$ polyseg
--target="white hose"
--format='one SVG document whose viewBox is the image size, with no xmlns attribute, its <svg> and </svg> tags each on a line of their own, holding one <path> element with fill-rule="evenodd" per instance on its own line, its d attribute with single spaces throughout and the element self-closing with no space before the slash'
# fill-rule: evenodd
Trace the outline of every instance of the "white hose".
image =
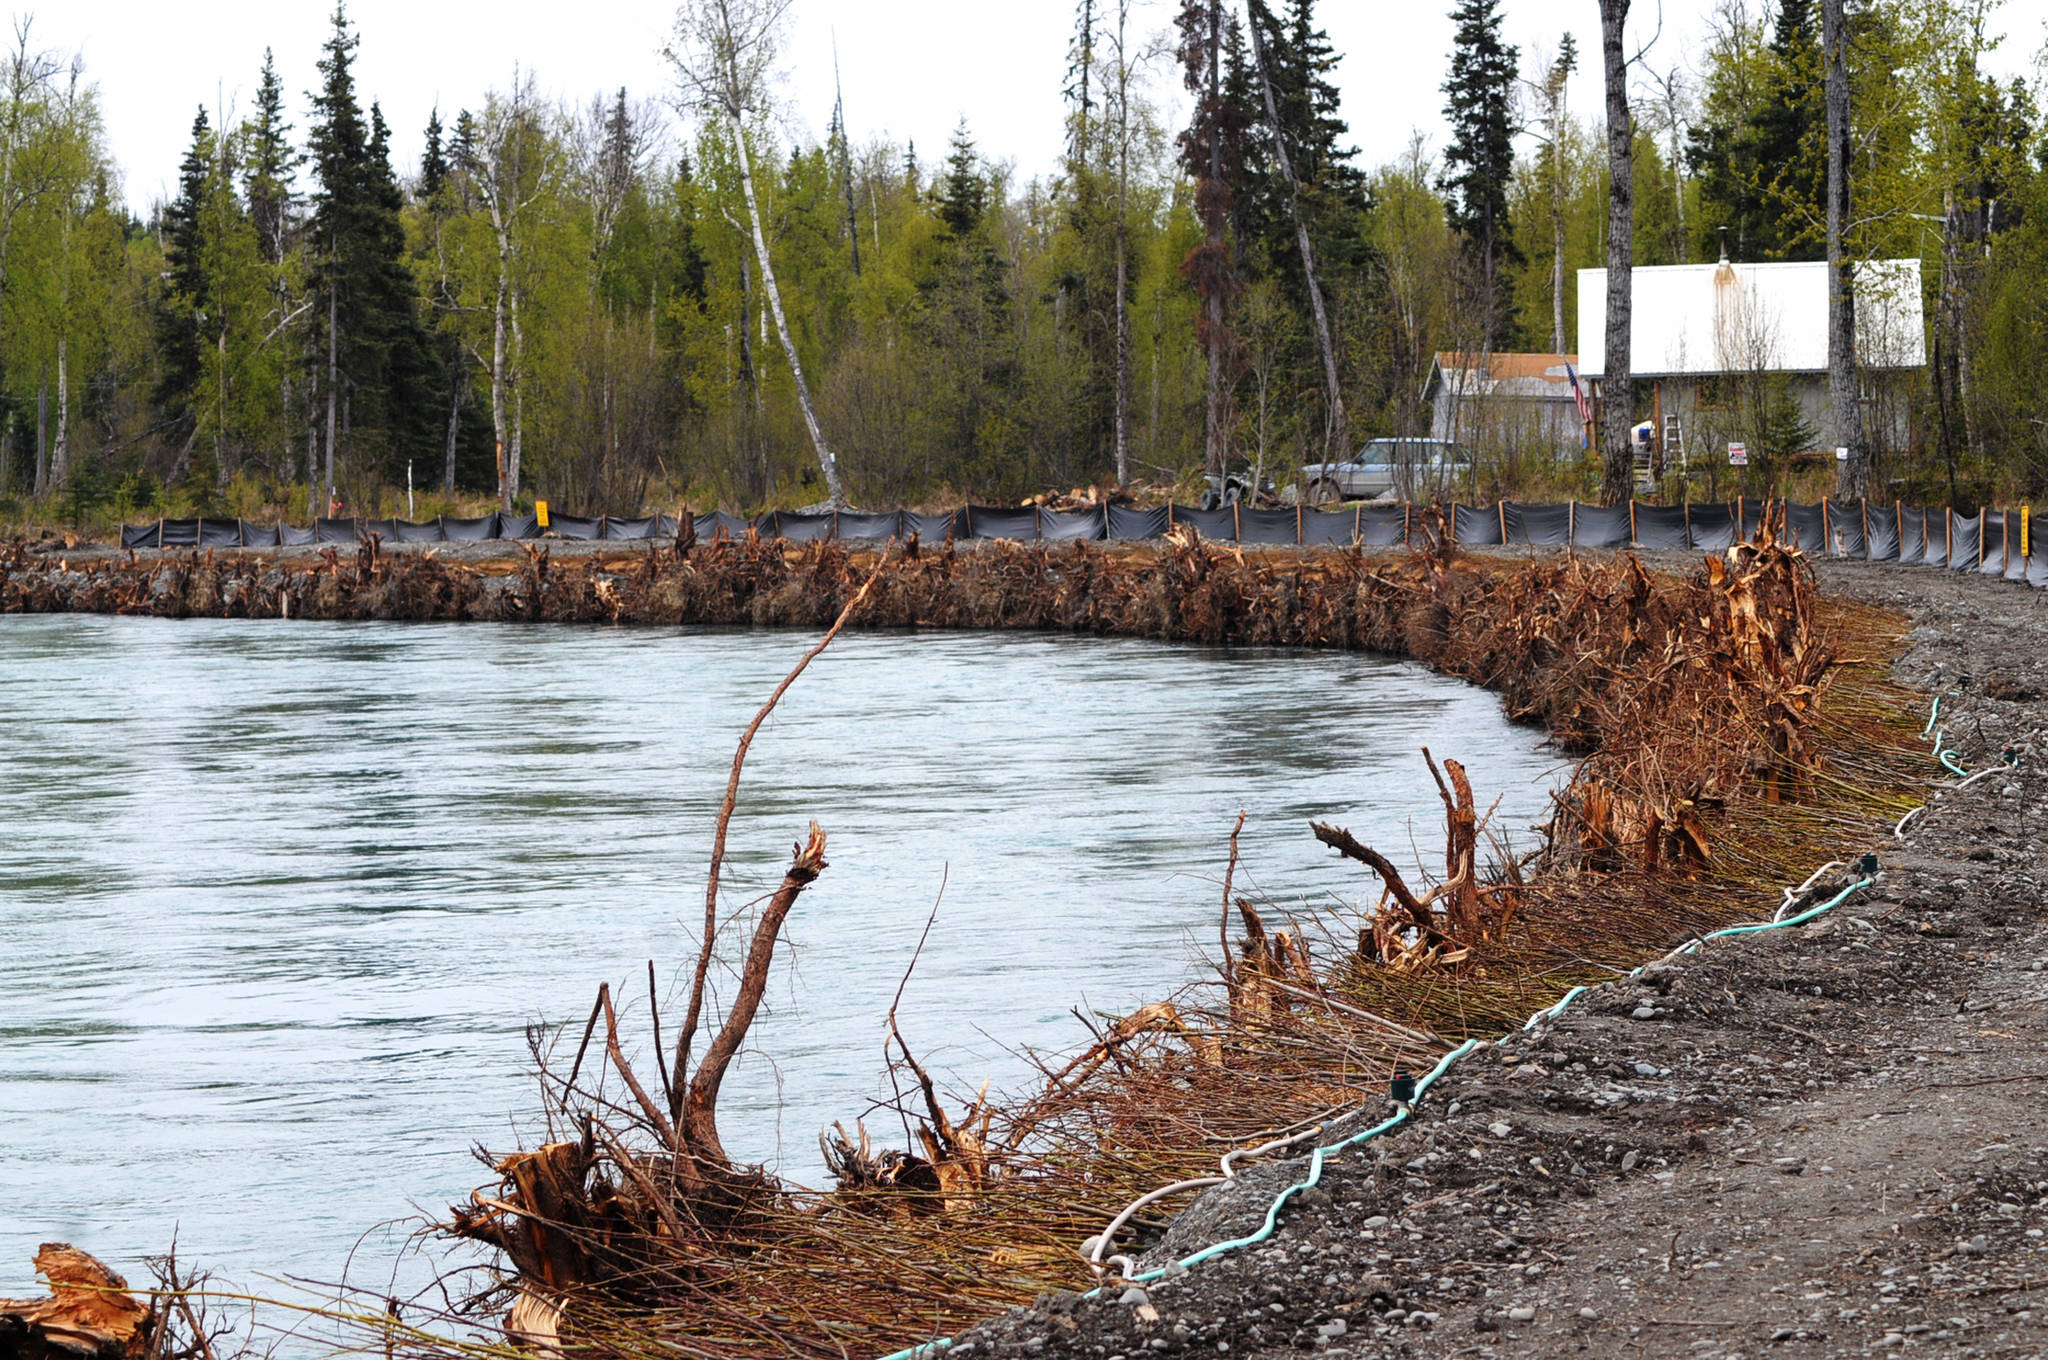
<svg viewBox="0 0 2048 1360">
<path fill-rule="evenodd" d="M 1103 1275 L 1105 1262 L 1103 1254 L 1111 1244 L 1116 1233 L 1141 1209 L 1161 1199 L 1186 1190 L 1206 1188 L 1225 1183 L 1228 1175 L 1193 1178 L 1176 1182 L 1148 1193 L 1128 1205 L 1093 1242 L 1092 1249 L 1087 1257 L 1089 1265 L 1097 1276 Z M 1128 1257 L 1110 1257 L 1110 1261 L 1123 1260 L 1127 1265 L 1134 1264 Z"/>
<path fill-rule="evenodd" d="M 1818 869 L 1796 888 L 1783 889 L 1784 896 L 1783 903 L 1773 917 L 1774 921 L 1782 920 L 1785 915 L 1792 910 L 1798 899 L 1808 891 L 1822 875 L 1833 869 L 1846 867 L 1841 861 L 1829 861 Z"/>
</svg>

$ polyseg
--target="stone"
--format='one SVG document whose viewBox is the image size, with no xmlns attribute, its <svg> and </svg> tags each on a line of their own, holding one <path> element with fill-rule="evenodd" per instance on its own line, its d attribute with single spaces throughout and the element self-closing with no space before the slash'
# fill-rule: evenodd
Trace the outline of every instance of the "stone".
<svg viewBox="0 0 2048 1360">
<path fill-rule="evenodd" d="M 1325 1340 L 1334 1340 L 1348 1334 L 1348 1325 L 1346 1320 L 1341 1318 L 1335 1318 L 1317 1328 L 1317 1335 Z"/>
<path fill-rule="evenodd" d="M 1657 1012 L 1653 1006 L 1646 1003 L 1636 1007 L 1632 1013 L 1632 1017 L 1639 1020 L 1656 1018 Z"/>
<path fill-rule="evenodd" d="M 1639 1076 L 1652 1077 L 1659 1075 L 1659 1070 L 1654 1064 L 1639 1061 L 1635 1065 L 1635 1071 Z"/>
<path fill-rule="evenodd" d="M 1593 1308 L 1589 1306 L 1580 1308 L 1577 1314 L 1582 1320 L 1591 1321 L 1599 1320 L 1599 1312 Z"/>
<path fill-rule="evenodd" d="M 1512 1126 L 1504 1122 L 1495 1122 L 1489 1126 L 1489 1132 L 1496 1138 L 1507 1138 L 1512 1131 Z"/>
<path fill-rule="evenodd" d="M 1520 1322 L 1526 1322 L 1533 1321 L 1536 1315 L 1536 1309 L 1531 1306 L 1524 1305 L 1510 1308 L 1507 1313 L 1510 1320 Z"/>
<path fill-rule="evenodd" d="M 1150 1303 L 1149 1295 L 1141 1288 L 1134 1286 L 1125 1291 L 1118 1301 L 1119 1306 L 1134 1307 L 1146 1306 Z"/>
<path fill-rule="evenodd" d="M 1638 1151 L 1632 1149 L 1624 1155 L 1621 1161 L 1621 1171 L 1626 1172 L 1632 1171 L 1641 1159 Z"/>
</svg>

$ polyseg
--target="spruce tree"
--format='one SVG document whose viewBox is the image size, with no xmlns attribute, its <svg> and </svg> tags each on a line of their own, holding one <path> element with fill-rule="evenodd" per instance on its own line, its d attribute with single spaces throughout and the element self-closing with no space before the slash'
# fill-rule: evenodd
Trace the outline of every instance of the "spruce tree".
<svg viewBox="0 0 2048 1360">
<path fill-rule="evenodd" d="M 1499 0 L 1460 0 L 1451 16 L 1456 26 L 1450 71 L 1442 87 L 1452 131 L 1441 187 L 1448 193 L 1448 219 L 1463 239 L 1473 279 L 1474 342 L 1491 351 L 1505 334 L 1514 312 L 1507 266 L 1523 259 L 1510 234 L 1506 198 L 1514 167 L 1512 97 L 1516 73 L 1516 51 L 1502 42 Z"/>
<path fill-rule="evenodd" d="M 1825 109 L 1818 28 L 1811 0 L 1780 0 L 1771 41 L 1766 49 L 1761 96 L 1740 120 L 1704 118 L 1692 131 L 1688 156 L 1699 185 L 1701 226 L 1710 247 L 1721 229 L 1727 228 L 1731 253 L 1741 260 L 1815 260 L 1825 258 Z"/>
<path fill-rule="evenodd" d="M 246 196 L 266 260 L 275 265 L 283 263 L 287 250 L 292 202 L 291 179 L 299 158 L 289 142 L 290 124 L 285 117 L 282 83 L 276 72 L 272 52 L 266 49 L 256 100 L 256 113 L 246 126 L 247 150 L 245 169 Z"/>
<path fill-rule="evenodd" d="M 945 173 L 938 190 L 937 214 L 949 237 L 957 241 L 967 239 L 981 224 L 987 205 L 987 183 L 981 174 L 977 150 L 963 118 L 952 135 Z"/>
<path fill-rule="evenodd" d="M 186 444 L 194 427 L 193 400 L 203 372 L 198 317 L 205 307 L 208 293 L 203 236 L 203 208 L 210 195 L 216 140 L 204 105 L 198 108 L 192 127 L 192 144 L 180 165 L 178 195 L 160 211 L 159 228 L 165 267 L 153 317 L 160 367 L 152 399 L 170 425 L 174 440 Z"/>
<path fill-rule="evenodd" d="M 402 197 L 389 162 L 388 130 L 376 105 L 366 121 L 356 95 L 352 64 L 359 41 L 338 4 L 321 61 L 322 87 L 311 96 L 315 116 L 308 139 L 316 187 L 307 231 L 315 307 L 313 379 L 323 405 L 325 460 L 322 479 L 330 497 L 337 485 L 337 454 L 346 433 L 349 451 L 362 453 L 352 470 L 365 479 L 402 477 L 406 458 L 431 446 L 430 396 L 436 364 L 420 318 L 400 217 Z"/>
<path fill-rule="evenodd" d="M 1333 290 L 1368 277 L 1372 260 L 1369 227 L 1371 196 L 1365 173 L 1359 168 L 1332 76 L 1339 58 L 1314 16 L 1314 0 L 1293 0 L 1284 16 L 1262 0 L 1249 0 L 1248 21 L 1259 28 L 1282 138 L 1301 191 L 1301 205 L 1314 240 L 1323 285 Z M 1239 102 L 1248 129 L 1239 218 L 1240 252 L 1252 268 L 1278 276 L 1297 307 L 1306 307 L 1306 288 L 1289 201 L 1289 190 L 1265 114 L 1256 71 L 1247 68 L 1240 42 L 1225 86 L 1227 98 Z"/>
<path fill-rule="evenodd" d="M 444 130 L 436 106 L 430 112 L 430 117 L 424 133 L 424 146 L 416 195 L 421 203 L 432 204 L 439 200 L 448 180 L 449 166 L 443 145 Z"/>
</svg>

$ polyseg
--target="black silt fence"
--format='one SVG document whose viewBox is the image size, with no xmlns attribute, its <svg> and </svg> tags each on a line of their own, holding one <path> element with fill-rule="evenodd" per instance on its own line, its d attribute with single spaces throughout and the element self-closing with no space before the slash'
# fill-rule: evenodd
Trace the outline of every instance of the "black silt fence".
<svg viewBox="0 0 2048 1360">
<path fill-rule="evenodd" d="M 1674 506 L 1497 503 L 1446 507 L 1455 542 L 1464 547 L 1516 545 L 1586 549 L 1723 550 L 1737 541 L 1738 525 L 1752 538 L 1770 515 L 1782 541 L 1807 553 L 1853 560 L 1932 565 L 2039 585 L 2048 584 L 2048 551 L 2036 546 L 2028 511 L 1908 507 L 1900 503 L 1829 501 L 1808 505 L 1742 500 Z M 925 541 L 987 539 L 1040 542 L 1156 539 L 1182 526 L 1206 538 L 1255 546 L 1391 547 L 1426 543 L 1435 520 L 1419 518 L 1411 505 L 1374 503 L 1343 510 L 1108 506 L 1072 511 L 973 505 L 948 513 L 770 512 L 753 521 L 717 510 L 692 518 L 698 540 L 749 536 L 788 541 L 878 541 L 915 534 Z M 353 543 L 373 537 L 406 544 L 540 538 L 628 541 L 673 539 L 680 522 L 667 514 L 633 517 L 552 515 L 544 530 L 532 515 L 496 513 L 472 519 L 444 517 L 422 523 L 397 519 L 321 518 L 309 529 L 228 519 L 167 519 L 122 527 L 121 544 L 130 549 L 238 548 Z"/>
</svg>

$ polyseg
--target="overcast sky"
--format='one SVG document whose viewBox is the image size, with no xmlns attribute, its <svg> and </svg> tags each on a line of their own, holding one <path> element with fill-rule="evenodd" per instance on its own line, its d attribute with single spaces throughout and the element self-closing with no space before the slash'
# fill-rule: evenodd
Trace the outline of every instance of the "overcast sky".
<svg viewBox="0 0 2048 1360">
<path fill-rule="evenodd" d="M 914 140 L 926 165 L 934 163 L 963 115 L 984 155 L 1013 161 L 1021 179 L 1054 171 L 1063 139 L 1061 89 L 1074 5 L 1038 0 L 998 7 L 954 0 L 796 0 L 788 25 L 785 97 L 790 128 L 806 140 L 821 138 L 830 114 L 835 36 L 849 127 L 857 143 L 875 134 Z M 84 55 L 87 78 L 98 83 L 109 135 L 131 205 L 143 212 L 174 181 L 196 105 L 247 112 L 266 45 L 274 49 L 300 135 L 331 8 L 321 0 L 216 0 L 205 6 L 170 5 L 158 0 L 69 0 L 33 12 L 33 45 Z M 400 174 L 414 170 L 428 113 L 478 105 L 485 89 L 508 86 L 516 66 L 531 69 L 543 89 L 580 103 L 624 85 L 634 97 L 666 94 L 670 80 L 660 52 L 674 9 L 658 0 L 499 0 L 488 6 L 422 3 L 418 0 L 353 0 L 348 11 L 362 38 L 356 77 L 362 97 L 380 100 L 393 129 Z M 1450 0 L 1324 0 L 1319 13 L 1342 60 L 1336 73 L 1353 138 L 1369 166 L 1397 158 L 1416 129 L 1436 148 L 1445 138 L 1440 88 L 1451 44 Z M 1596 0 L 1507 0 L 1504 29 L 1532 75 L 1569 23 L 1583 55 L 1570 101 L 1581 115 L 1594 115 L 1600 102 Z M 1995 21 L 2008 38 L 1992 64 L 2000 73 L 2033 75 L 2048 19 L 2048 0 L 2008 0 Z M 1711 0 L 1666 0 L 1652 66 L 1695 65 Z M 1140 0 L 1135 30 L 1165 30 L 1176 6 L 1168 0 Z M 1631 35 L 1639 43 L 1659 26 L 1655 0 L 1637 0 Z M 1157 90 L 1179 101 L 1178 72 L 1161 70 Z"/>
</svg>

